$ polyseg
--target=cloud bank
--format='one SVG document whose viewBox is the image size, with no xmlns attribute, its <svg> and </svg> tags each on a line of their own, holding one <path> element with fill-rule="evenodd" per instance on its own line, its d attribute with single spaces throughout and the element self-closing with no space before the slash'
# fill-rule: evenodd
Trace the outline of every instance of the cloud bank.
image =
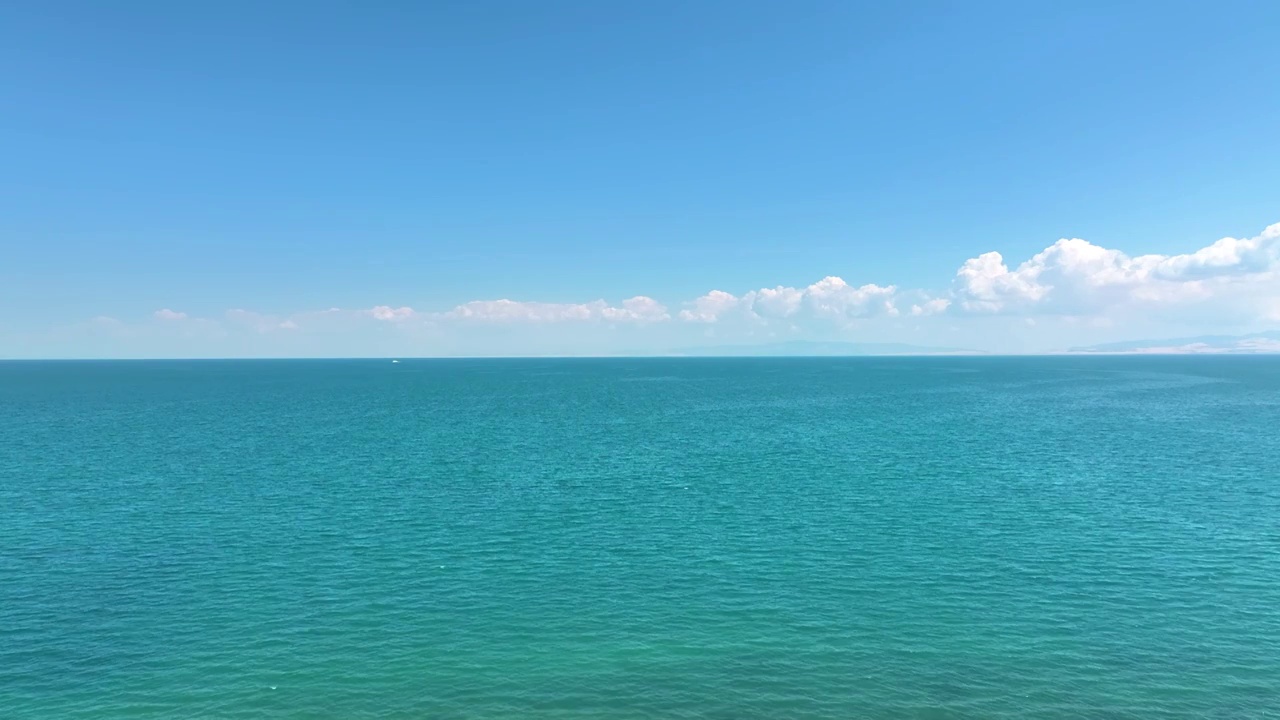
<svg viewBox="0 0 1280 720">
<path fill-rule="evenodd" d="M 805 285 L 738 290 L 714 289 L 691 299 L 663 302 L 644 294 L 617 301 L 553 302 L 506 299 L 475 299 L 447 309 L 423 310 L 404 304 L 380 304 L 352 310 L 335 308 L 278 315 L 237 308 L 213 318 L 198 317 L 171 306 L 161 307 L 143 324 L 100 317 L 91 322 L 96 332 L 125 336 L 220 337 L 235 333 L 263 337 L 316 337 L 365 332 L 369 337 L 445 336 L 453 329 L 473 328 L 471 337 L 563 338 L 566 345 L 593 336 L 590 328 L 632 328 L 634 333 L 701 336 L 873 338 L 882 330 L 914 328 L 934 334 L 964 326 L 972 337 L 988 332 L 1054 332 L 1047 327 L 1118 328 L 1149 323 L 1252 326 L 1255 330 L 1280 321 L 1280 226 L 1280 222 L 1249 238 L 1224 237 L 1188 253 L 1135 255 L 1077 238 L 1062 238 L 1015 265 L 995 250 L 966 259 L 940 287 L 904 289 L 890 282 L 850 282 L 834 273 Z M 963 342 L 962 335 L 952 335 L 948 343 Z M 900 332 L 893 340 L 911 340 Z M 1258 349 L 1276 349 L 1267 342 Z"/>
</svg>

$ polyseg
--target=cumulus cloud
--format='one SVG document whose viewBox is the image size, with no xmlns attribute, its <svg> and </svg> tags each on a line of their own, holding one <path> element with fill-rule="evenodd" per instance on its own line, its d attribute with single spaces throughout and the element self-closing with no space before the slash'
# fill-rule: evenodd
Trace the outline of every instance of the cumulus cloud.
<svg viewBox="0 0 1280 720">
<path fill-rule="evenodd" d="M 1225 237 L 1193 253 L 1167 257 L 1154 255 L 1137 258 L 1137 262 L 1148 261 L 1154 264 L 1153 275 L 1163 280 L 1193 280 L 1225 275 L 1243 275 L 1266 272 L 1280 264 L 1280 222 L 1266 228 L 1256 237 L 1245 239 Z"/>
<path fill-rule="evenodd" d="M 542 323 L 581 321 L 600 321 L 641 324 L 668 320 L 670 316 L 665 306 L 653 299 L 645 296 L 637 296 L 622 302 L 620 306 L 611 306 L 603 300 L 577 304 L 562 303 L 523 302 L 506 299 L 487 301 L 472 301 L 456 307 L 443 315 L 451 319 L 501 323 L 523 322 Z"/>
<path fill-rule="evenodd" d="M 806 288 L 804 293 L 806 302 L 818 317 L 839 318 L 860 318 L 878 315 L 896 316 L 898 312 L 894 301 L 897 290 L 895 286 L 883 286 L 869 284 L 854 288 L 838 277 L 829 276 Z"/>
<path fill-rule="evenodd" d="M 1192 253 L 1168 256 L 1155 254 L 1132 257 L 1118 250 L 1105 248 L 1081 239 L 1061 239 L 1012 270 L 998 252 L 989 252 L 967 260 L 958 271 L 952 288 L 958 310 L 981 313 L 1040 311 L 1065 314 L 1093 312 L 1127 303 L 1182 303 L 1210 298 L 1219 288 L 1250 277 L 1271 280 L 1270 273 L 1280 267 L 1280 223 L 1269 227 L 1256 237 L 1244 239 L 1224 238 Z"/>
<path fill-rule="evenodd" d="M 784 318 L 793 316 L 800 311 L 805 295 L 804 290 L 791 287 L 778 286 L 774 288 L 765 288 L 749 293 L 745 301 L 757 316 Z"/>
<path fill-rule="evenodd" d="M 740 300 L 730 293 L 718 290 L 712 291 L 692 301 L 689 307 L 681 311 L 679 315 L 680 319 L 693 322 L 714 323 L 730 311 L 738 309 L 740 305 Z"/>
<path fill-rule="evenodd" d="M 659 322 L 671 319 L 666 307 L 652 298 L 645 296 L 637 296 L 623 301 L 621 307 L 606 307 L 601 311 L 604 319 L 617 322 L 635 322 L 640 323 Z"/>
<path fill-rule="evenodd" d="M 158 319 L 168 321 L 178 321 L 187 319 L 188 315 L 183 312 L 177 312 L 167 308 L 165 308 L 155 312 L 153 316 Z"/>
<path fill-rule="evenodd" d="M 1037 301 L 1046 293 L 1047 289 L 1031 280 L 1029 271 L 1010 272 L 1000 253 L 992 251 L 966 261 L 957 272 L 955 293 L 959 299 L 960 308 L 971 311 L 999 311 L 1010 305 Z"/>
<path fill-rule="evenodd" d="M 717 289 L 690 302 L 678 316 L 687 322 L 713 323 L 737 315 L 753 320 L 763 320 L 807 317 L 837 320 L 847 320 L 881 315 L 896 316 L 899 312 L 896 306 L 897 287 L 871 284 L 853 287 L 837 276 L 829 276 L 805 288 L 798 288 L 781 286 L 751 291 L 739 297 Z"/>
</svg>

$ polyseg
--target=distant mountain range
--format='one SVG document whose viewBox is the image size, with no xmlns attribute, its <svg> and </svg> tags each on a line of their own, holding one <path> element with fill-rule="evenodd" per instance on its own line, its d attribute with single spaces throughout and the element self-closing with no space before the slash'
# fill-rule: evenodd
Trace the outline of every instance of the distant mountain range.
<svg viewBox="0 0 1280 720">
<path fill-rule="evenodd" d="M 897 343 L 862 343 L 811 341 L 791 341 L 775 343 L 726 345 L 691 348 L 673 351 L 673 355 L 690 356 L 858 356 L 982 354 L 976 351 L 956 348 L 934 347 Z"/>
<path fill-rule="evenodd" d="M 1172 354 L 1249 354 L 1280 353 L 1280 331 L 1234 336 L 1204 336 L 1170 339 L 1120 342 L 1072 348 L 1067 352 L 1076 353 Z"/>
</svg>

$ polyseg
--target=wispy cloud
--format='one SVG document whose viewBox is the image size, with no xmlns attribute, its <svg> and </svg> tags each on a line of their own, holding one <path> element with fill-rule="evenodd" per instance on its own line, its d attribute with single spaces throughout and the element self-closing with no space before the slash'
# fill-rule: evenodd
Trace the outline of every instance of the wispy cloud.
<svg viewBox="0 0 1280 720">
<path fill-rule="evenodd" d="M 413 318 L 416 314 L 413 308 L 406 306 L 395 308 L 385 305 L 381 305 L 373 308 L 366 312 L 376 320 L 387 322 L 402 322 Z"/>
<path fill-rule="evenodd" d="M 506 299 L 486 301 L 473 301 L 458 306 L 440 316 L 446 319 L 492 323 L 514 323 L 518 322 L 539 323 L 602 321 L 618 323 L 646 323 L 661 322 L 671 318 L 665 306 L 649 297 L 638 296 L 623 301 L 619 306 L 611 306 L 603 300 L 577 304 L 566 303 L 523 302 Z"/>
<path fill-rule="evenodd" d="M 294 319 L 259 313 L 242 309 L 234 309 L 226 312 L 226 318 L 229 323 L 251 329 L 260 334 L 283 330 L 296 330 L 300 327 Z"/>
</svg>

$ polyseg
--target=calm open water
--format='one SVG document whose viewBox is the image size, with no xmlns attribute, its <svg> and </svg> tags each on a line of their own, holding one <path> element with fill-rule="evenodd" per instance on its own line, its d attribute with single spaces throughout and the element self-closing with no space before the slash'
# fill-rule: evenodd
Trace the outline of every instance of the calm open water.
<svg viewBox="0 0 1280 720">
<path fill-rule="evenodd" d="M 1249 718 L 1280 717 L 1280 358 L 1033 358 L 53 362 L 0 362 L 0 718 L 152 718 Z"/>
</svg>

